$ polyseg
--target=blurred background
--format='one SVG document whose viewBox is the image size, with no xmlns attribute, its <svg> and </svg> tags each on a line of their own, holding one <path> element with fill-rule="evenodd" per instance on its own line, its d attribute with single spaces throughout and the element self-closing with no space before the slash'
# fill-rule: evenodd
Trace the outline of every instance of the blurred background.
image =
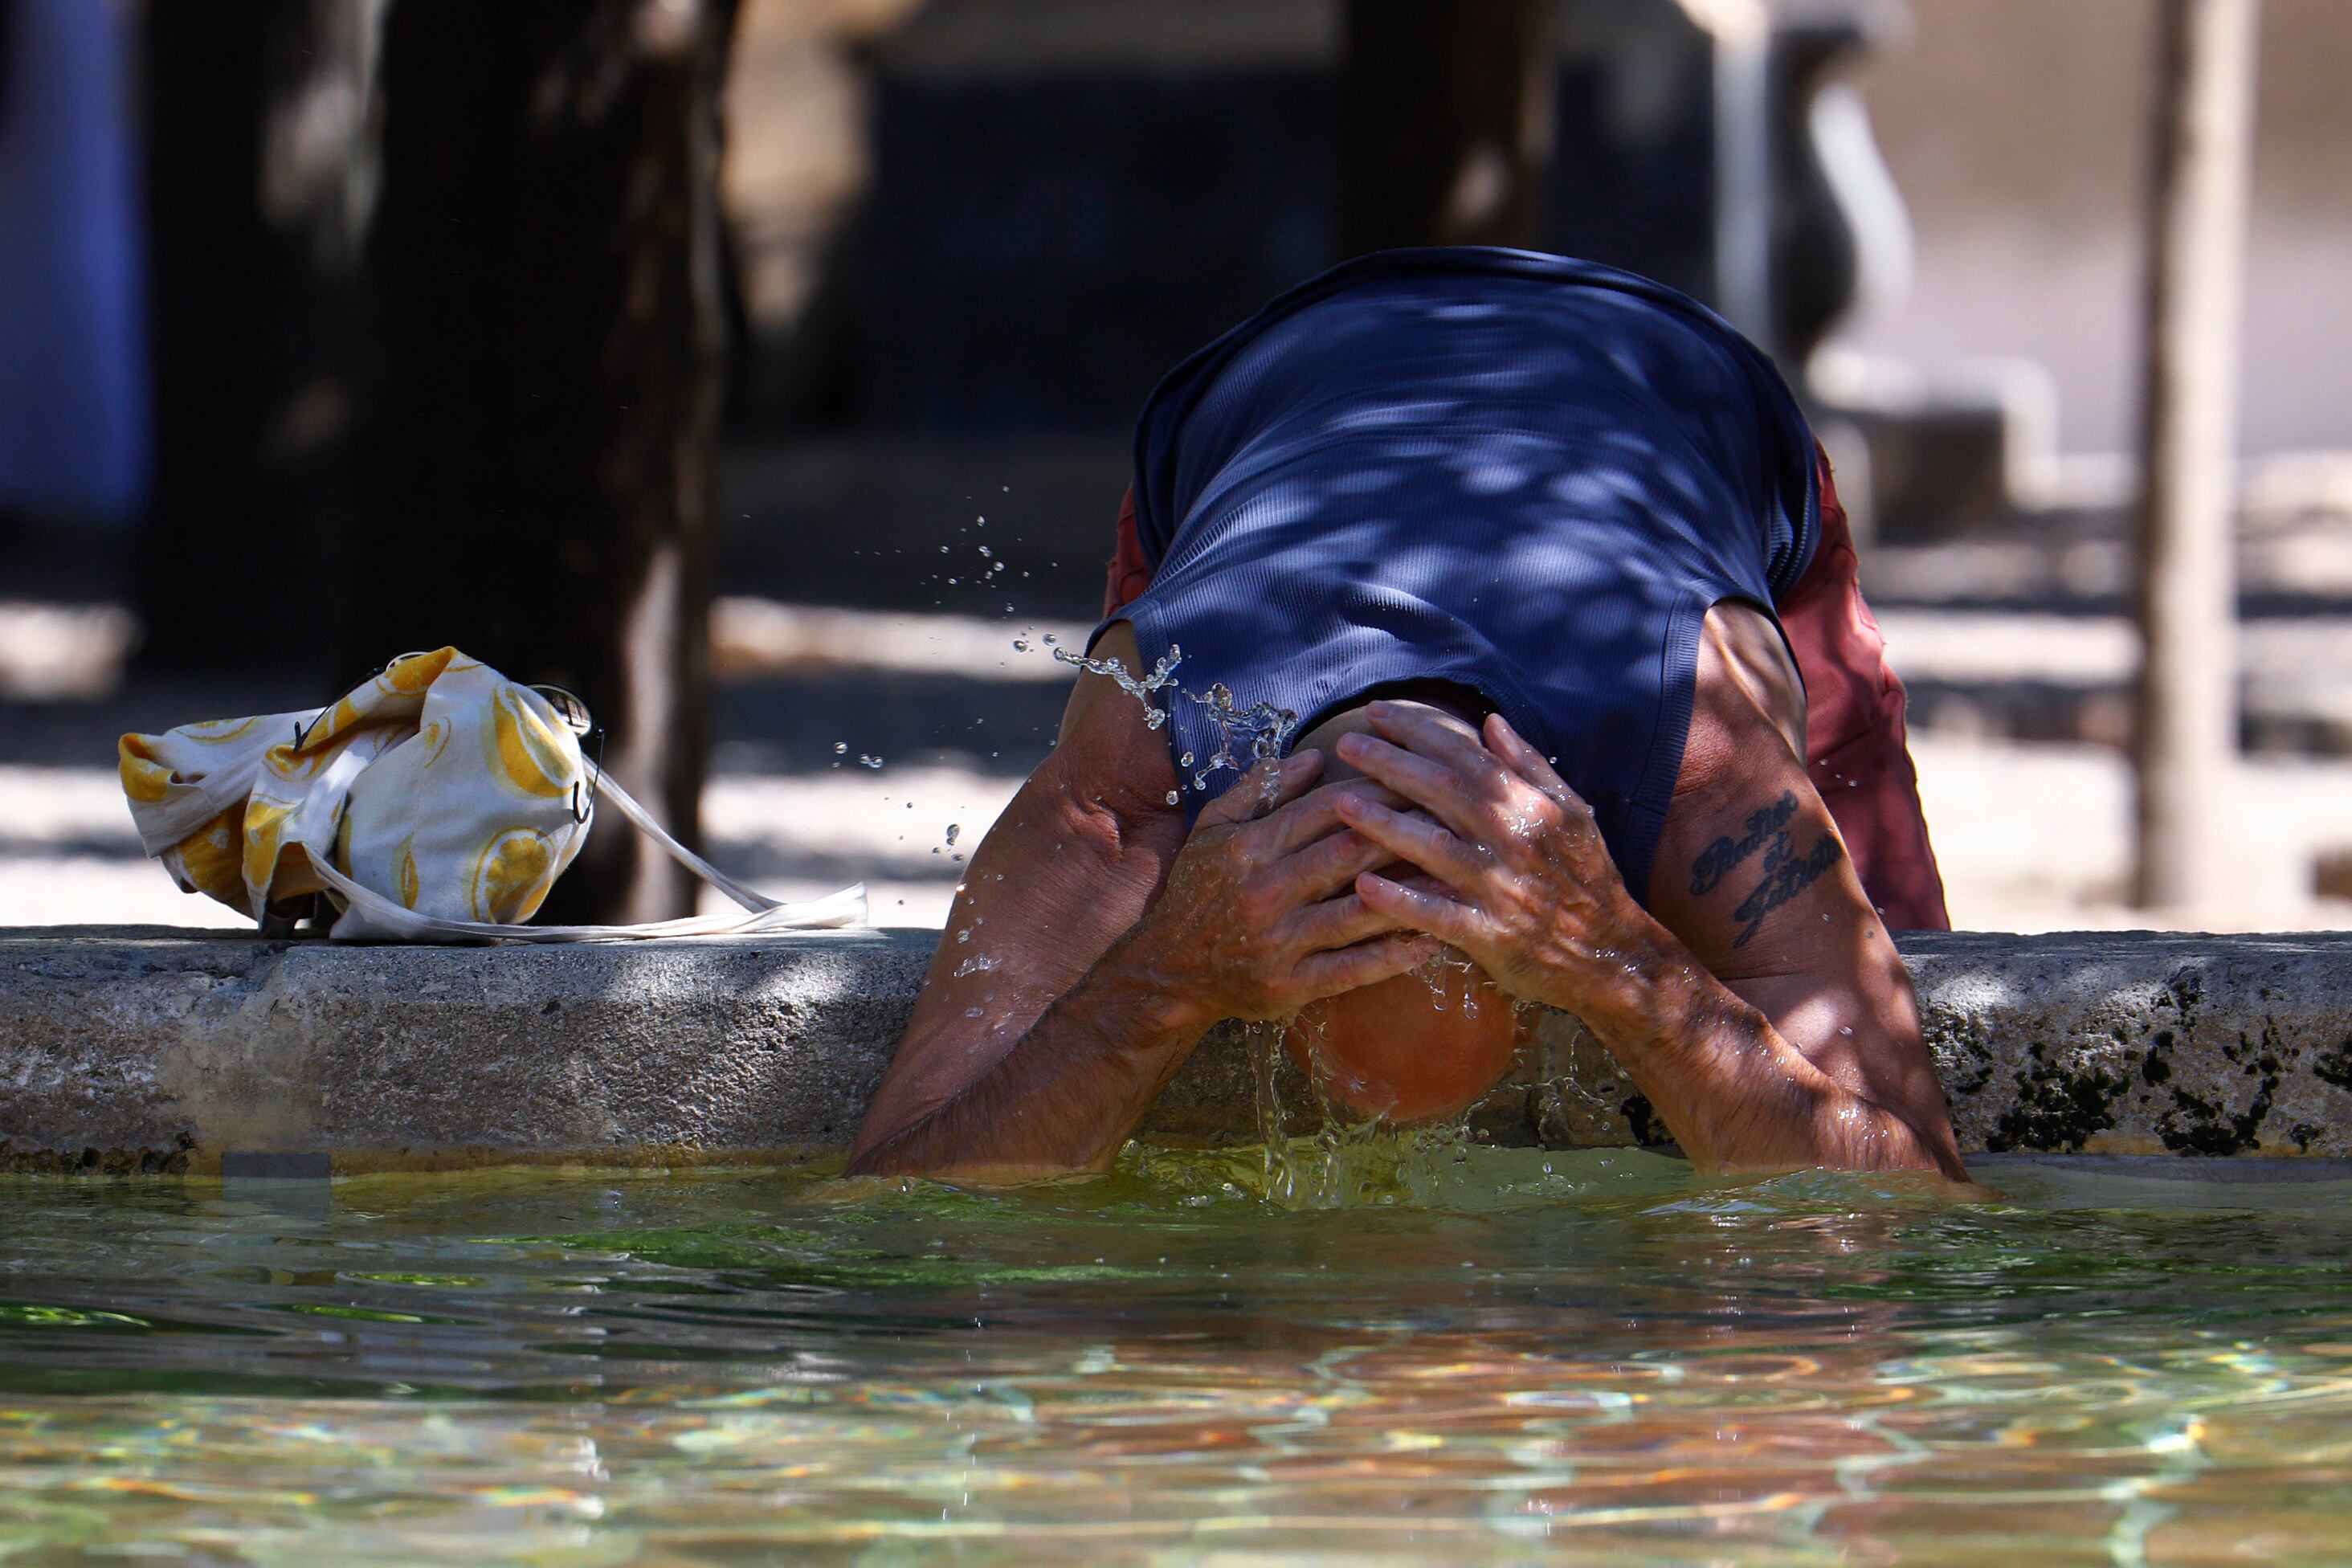
<svg viewBox="0 0 2352 1568">
<path fill-rule="evenodd" d="M 1584 255 L 1659 277 L 1711 302 L 1772 353 L 1811 406 L 1863 541 L 1863 579 L 1911 692 L 1914 751 L 1958 925 L 2011 931 L 2147 924 L 2286 930 L 2352 916 L 2352 6 L 2336 0 L 0 0 L 0 922 L 241 923 L 141 859 L 112 769 L 119 733 L 320 703 L 400 651 L 446 643 L 587 698 L 613 771 L 726 867 L 788 897 L 866 879 L 878 924 L 937 922 L 962 857 L 1049 744 L 1068 685 L 1046 639 L 1079 644 L 1099 606 L 1135 412 L 1161 372 L 1274 293 L 1347 255 L 1393 244 L 1487 239 Z M 652 918 L 694 899 L 614 820 L 560 888 L 549 918 Z M 2143 630 L 2214 676 L 2200 762 L 2151 763 L 2141 654 Z M 2142 568 L 2179 529 L 2205 542 L 2219 626 L 2146 609 Z M 2201 459 L 2162 416 L 2168 385 L 2218 412 Z M 2200 779 L 2186 827 L 2148 811 L 2150 767 Z M 2209 871 L 2185 888 L 2147 869 L 2200 833 Z M 2234 143 L 2165 133 L 2241 96 Z M 2177 340 L 2180 278 L 2227 304 Z M 2210 505 L 2165 510 L 2180 473 L 2213 475 Z"/>
</svg>

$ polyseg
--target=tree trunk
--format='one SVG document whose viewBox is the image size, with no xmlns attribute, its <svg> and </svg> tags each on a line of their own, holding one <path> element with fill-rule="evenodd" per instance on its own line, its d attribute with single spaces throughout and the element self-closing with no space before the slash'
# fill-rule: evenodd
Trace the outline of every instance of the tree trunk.
<svg viewBox="0 0 2352 1568">
<path fill-rule="evenodd" d="M 299 606 L 321 602 L 341 574 L 353 507 L 351 443 L 362 317 L 359 245 L 373 162 L 367 125 L 379 0 L 246 0 L 231 5 L 156 0 L 142 8 L 143 95 L 155 446 L 153 482 L 136 563 L 145 663 L 168 667 L 306 667 L 325 675 L 315 625 Z"/>
<path fill-rule="evenodd" d="M 2234 567 L 2231 533 L 2245 210 L 2251 156 L 2258 16 L 2257 0 L 2162 0 L 2148 268 L 2145 304 L 2144 488 L 2137 519 L 2140 577 L 2137 609 L 2143 649 L 2135 749 L 2138 840 L 2134 889 L 2141 906 L 2186 912 L 2210 906 L 2230 889 L 2225 801 L 2237 744 Z"/>
<path fill-rule="evenodd" d="M 367 263 L 383 348 L 367 444 L 365 524 L 351 645 L 356 668 L 411 649 L 453 643 L 520 680 L 562 684 L 588 703 L 610 772 L 690 844 L 696 839 L 709 735 L 708 612 L 710 595 L 714 437 L 724 368 L 716 198 L 719 94 L 733 24 L 734 0 L 394 0 L 383 41 L 383 176 Z M 695 886 L 611 812 L 545 907 L 550 921 L 641 920 L 688 912 Z"/>
<path fill-rule="evenodd" d="M 1347 0 L 1340 110 L 1340 248 L 1347 256 L 1402 246 L 1488 244 L 1533 247 L 1540 242 L 1554 121 L 1553 0 Z"/>
</svg>

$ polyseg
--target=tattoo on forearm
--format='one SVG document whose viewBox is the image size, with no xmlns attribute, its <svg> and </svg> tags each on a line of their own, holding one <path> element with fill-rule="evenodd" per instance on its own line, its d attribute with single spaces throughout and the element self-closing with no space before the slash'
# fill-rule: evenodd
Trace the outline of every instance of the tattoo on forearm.
<svg viewBox="0 0 2352 1568">
<path fill-rule="evenodd" d="M 1778 801 L 1749 815 L 1741 837 L 1719 837 L 1693 863 L 1689 891 L 1695 896 L 1706 894 L 1719 885 L 1725 876 L 1769 843 L 1775 843 L 1781 857 L 1787 855 L 1785 826 L 1798 810 L 1794 792 L 1784 792 Z"/>
<path fill-rule="evenodd" d="M 1757 933 L 1768 914 L 1796 897 L 1839 860 L 1843 848 L 1833 832 L 1824 832 L 1807 854 L 1801 858 L 1790 855 L 1790 842 L 1785 832 L 1778 836 L 1764 862 L 1762 880 L 1734 910 L 1734 918 L 1746 922 L 1732 945 L 1741 947 Z"/>
</svg>

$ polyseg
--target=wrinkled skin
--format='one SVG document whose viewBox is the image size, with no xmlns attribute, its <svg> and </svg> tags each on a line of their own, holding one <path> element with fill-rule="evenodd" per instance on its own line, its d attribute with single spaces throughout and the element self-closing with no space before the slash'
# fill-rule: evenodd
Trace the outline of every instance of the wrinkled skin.
<svg viewBox="0 0 2352 1568">
<path fill-rule="evenodd" d="M 1434 889 L 1365 870 L 1355 886 L 1367 906 L 1407 927 L 1435 936 L 1465 954 L 1511 996 L 1582 1015 L 1620 1012 L 1637 998 L 1629 978 L 1657 953 L 1648 920 L 1619 878 L 1591 809 L 1499 714 L 1486 719 L 1483 737 L 1459 720 L 1421 709 L 1375 701 L 1367 711 L 1375 734 L 1347 736 L 1339 744 L 1340 757 L 1417 806 L 1403 810 L 1367 795 L 1341 795 L 1338 815 L 1363 837 L 1437 879 Z"/>
<path fill-rule="evenodd" d="M 1125 942 L 1134 964 L 1208 1019 L 1265 1020 L 1289 1016 L 1312 1002 L 1389 979 L 1433 956 L 1438 944 L 1370 907 L 1353 887 L 1360 875 L 1390 859 L 1386 851 L 1343 826 L 1344 803 L 1354 796 L 1371 805 L 1402 803 L 1370 781 L 1347 781 L 1309 789 L 1324 766 L 1321 752 L 1307 751 L 1261 768 L 1205 808 L 1171 868 L 1161 893 Z"/>
</svg>

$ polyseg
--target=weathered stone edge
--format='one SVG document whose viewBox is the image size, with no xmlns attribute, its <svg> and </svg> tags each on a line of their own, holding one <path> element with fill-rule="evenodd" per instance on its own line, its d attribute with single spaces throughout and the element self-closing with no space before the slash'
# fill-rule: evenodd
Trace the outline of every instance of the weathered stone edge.
<svg viewBox="0 0 2352 1568">
<path fill-rule="evenodd" d="M 235 1152 L 328 1152 L 340 1171 L 562 1161 L 638 1164 L 809 1158 L 844 1147 L 901 1030 L 938 933 L 927 931 L 835 932 L 702 942 L 539 948 L 351 948 L 162 929 L 0 930 L 0 1169 L 215 1171 Z M 2352 934 L 2233 937 L 2092 932 L 2034 937 L 1923 933 L 1900 938 L 1964 1147 L 1972 1151 L 2352 1155 Z M 1571 1017 L 1545 1017 L 1517 1075 L 1474 1114 L 1497 1140 L 1568 1146 L 1654 1142 L 1664 1125 Z M 1217 1141 L 1256 1136 L 1252 1070 L 1237 1032 L 1225 1030 L 1198 1051 L 1147 1125 L 1157 1136 Z M 1286 1068 L 1285 1100 L 1297 1111 L 1313 1101 Z"/>
</svg>

